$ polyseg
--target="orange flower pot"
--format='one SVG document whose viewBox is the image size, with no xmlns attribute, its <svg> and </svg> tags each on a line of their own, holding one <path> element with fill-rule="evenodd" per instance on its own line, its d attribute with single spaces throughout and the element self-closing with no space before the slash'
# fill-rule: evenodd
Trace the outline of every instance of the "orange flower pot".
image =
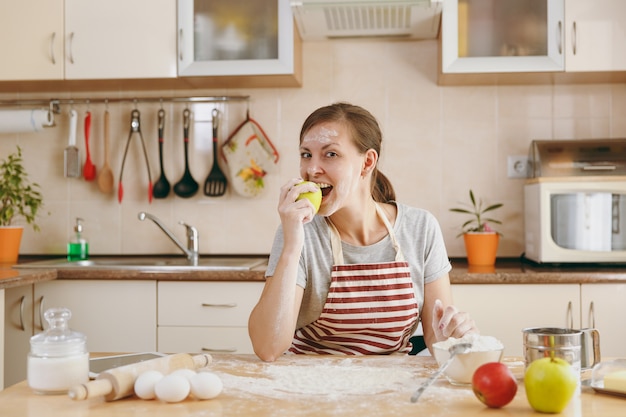
<svg viewBox="0 0 626 417">
<path fill-rule="evenodd" d="M 499 240 L 499 235 L 494 232 L 479 233 L 475 232 L 464 233 L 464 239 L 468 262 L 469 265 L 484 266 L 488 266 L 495 265 L 497 251 Z"/>
<path fill-rule="evenodd" d="M 23 227 L 19 226 L 14 227 L 12 226 L 0 227 L 0 264 L 8 264 L 12 265 L 17 263 L 23 230 Z"/>
</svg>

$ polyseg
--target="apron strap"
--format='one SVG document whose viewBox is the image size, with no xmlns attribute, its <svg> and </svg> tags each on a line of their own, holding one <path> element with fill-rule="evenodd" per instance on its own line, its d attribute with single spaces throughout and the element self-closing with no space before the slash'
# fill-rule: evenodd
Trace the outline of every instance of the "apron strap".
<svg viewBox="0 0 626 417">
<path fill-rule="evenodd" d="M 327 223 L 329 226 L 330 232 L 331 248 L 335 265 L 344 265 L 344 260 L 340 235 L 336 228 L 328 216 L 326 219 Z M 378 203 L 375 203 L 376 210 L 378 215 L 381 219 L 387 229 L 393 246 L 396 253 L 395 261 L 399 262 L 403 262 L 405 259 L 395 236 L 393 229 L 382 208 Z"/>
</svg>

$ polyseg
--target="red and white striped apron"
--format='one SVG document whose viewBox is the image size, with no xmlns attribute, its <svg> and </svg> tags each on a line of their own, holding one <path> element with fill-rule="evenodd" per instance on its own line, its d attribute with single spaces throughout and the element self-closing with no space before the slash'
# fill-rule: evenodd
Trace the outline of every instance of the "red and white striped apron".
<svg viewBox="0 0 626 417">
<path fill-rule="evenodd" d="M 377 212 L 387 228 L 396 253 L 396 260 L 390 262 L 344 265 L 340 235 L 328 218 L 331 231 L 331 245 L 334 263 L 332 268 L 330 288 L 321 315 L 316 321 L 297 330 L 289 351 L 294 353 L 366 355 L 409 351 L 408 341 L 416 327 L 419 313 L 408 263 L 405 261 L 390 224 L 381 208 L 377 205 Z"/>
</svg>

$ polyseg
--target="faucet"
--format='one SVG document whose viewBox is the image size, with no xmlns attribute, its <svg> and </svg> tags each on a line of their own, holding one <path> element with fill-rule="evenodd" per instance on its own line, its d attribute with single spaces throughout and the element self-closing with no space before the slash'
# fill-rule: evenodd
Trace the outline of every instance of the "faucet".
<svg viewBox="0 0 626 417">
<path fill-rule="evenodd" d="M 193 226 L 189 225 L 182 221 L 178 223 L 186 227 L 187 239 L 187 247 L 184 246 L 165 226 L 157 217 L 145 212 L 139 212 L 138 217 L 141 222 L 147 218 L 153 221 L 186 255 L 190 264 L 197 265 L 199 256 L 199 241 L 198 230 Z"/>
</svg>

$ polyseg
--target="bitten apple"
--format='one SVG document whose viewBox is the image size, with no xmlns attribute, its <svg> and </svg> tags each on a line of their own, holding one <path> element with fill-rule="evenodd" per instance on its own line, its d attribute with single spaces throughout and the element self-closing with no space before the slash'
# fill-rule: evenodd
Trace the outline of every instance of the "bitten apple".
<svg viewBox="0 0 626 417">
<path fill-rule="evenodd" d="M 511 402 L 517 393 L 517 382 L 514 376 L 508 367 L 504 364 L 500 362 L 491 362 L 481 365 L 474 373 L 472 379 L 472 389 L 477 398 L 486 405 L 491 408 L 500 408 Z"/>
<path fill-rule="evenodd" d="M 304 198 L 308 199 L 312 203 L 314 207 L 315 213 L 317 213 L 320 207 L 322 199 L 322 194 L 321 190 L 319 186 L 313 182 L 307 181 L 296 184 L 299 185 L 309 183 L 315 185 L 318 189 L 314 192 L 305 192 L 300 194 L 296 199 L 296 201 L 300 200 Z"/>
<path fill-rule="evenodd" d="M 578 384 L 578 375 L 570 364 L 565 359 L 554 357 L 546 357 L 532 361 L 526 370 L 524 380 L 527 398 L 531 406 L 537 411 L 547 413 L 559 413 L 565 409 L 575 392 Z"/>
</svg>

